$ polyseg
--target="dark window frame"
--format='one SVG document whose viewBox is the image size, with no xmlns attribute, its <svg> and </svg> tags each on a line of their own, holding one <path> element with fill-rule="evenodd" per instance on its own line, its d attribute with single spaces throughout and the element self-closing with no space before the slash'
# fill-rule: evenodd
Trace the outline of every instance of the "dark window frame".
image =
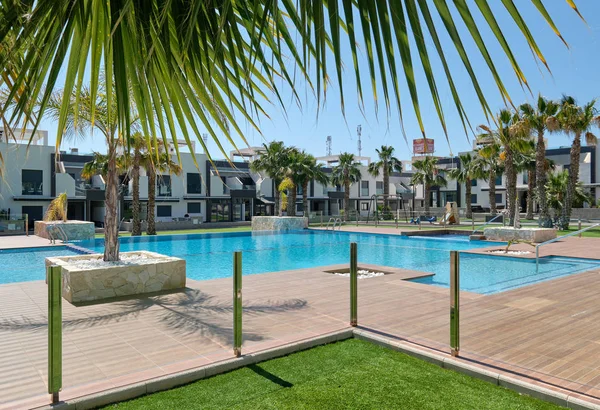
<svg viewBox="0 0 600 410">
<path fill-rule="evenodd" d="M 172 206 L 170 205 L 157 205 L 157 209 L 156 216 L 159 217 L 172 217 Z M 167 209 L 169 210 L 169 214 L 167 215 L 161 214 L 161 210 L 165 210 Z"/>
<path fill-rule="evenodd" d="M 202 192 L 202 181 L 201 174 L 199 173 L 187 173 L 186 176 L 186 189 L 187 189 L 186 193 L 189 194 L 201 194 Z M 197 181 L 194 181 L 195 177 L 198 177 Z M 192 181 L 189 180 L 192 179 Z"/>
<path fill-rule="evenodd" d="M 22 169 L 21 177 L 22 195 L 43 195 L 43 170 Z M 34 175 L 39 176 L 39 178 L 30 178 Z M 26 181 L 26 176 L 30 176 L 28 177 Z"/>
<path fill-rule="evenodd" d="M 157 178 L 157 192 L 156 196 L 159 197 L 171 197 L 172 195 L 172 180 L 170 175 L 159 175 Z M 161 187 L 167 187 L 166 192 L 161 192 Z"/>
<path fill-rule="evenodd" d="M 187 205 L 187 213 L 190 214 L 201 214 L 202 212 L 202 206 L 201 202 L 188 202 Z M 197 212 L 193 210 L 190 209 L 190 205 L 196 205 L 198 206 L 198 210 Z"/>
</svg>

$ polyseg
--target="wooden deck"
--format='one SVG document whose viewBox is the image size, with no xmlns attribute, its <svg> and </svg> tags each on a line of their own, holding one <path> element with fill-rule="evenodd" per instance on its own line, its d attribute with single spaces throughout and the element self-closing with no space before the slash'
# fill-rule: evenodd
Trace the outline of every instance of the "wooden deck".
<svg viewBox="0 0 600 410">
<path fill-rule="evenodd" d="M 190 280 L 186 292 L 79 307 L 64 303 L 64 398 L 74 397 L 207 364 L 232 356 L 232 284 L 230 278 L 198 282 Z M 594 270 L 488 296 L 462 292 L 461 297 L 461 357 L 473 363 L 568 391 L 581 393 L 588 400 L 600 399 L 600 270 Z M 320 268 L 244 276 L 244 354 L 349 327 L 349 282 L 347 278 L 326 273 Z M 50 397 L 46 394 L 47 366 L 46 285 L 40 281 L 0 286 L 0 408 L 24 408 L 47 404 Z M 397 270 L 388 275 L 359 281 L 359 326 L 394 340 L 404 340 L 445 354 L 449 353 L 449 289 L 405 281 L 416 272 Z M 596 256 L 600 240 L 571 238 L 580 244 L 555 243 L 568 250 L 570 256 Z M 551 244 L 546 251 L 561 255 L 563 250 Z"/>
</svg>

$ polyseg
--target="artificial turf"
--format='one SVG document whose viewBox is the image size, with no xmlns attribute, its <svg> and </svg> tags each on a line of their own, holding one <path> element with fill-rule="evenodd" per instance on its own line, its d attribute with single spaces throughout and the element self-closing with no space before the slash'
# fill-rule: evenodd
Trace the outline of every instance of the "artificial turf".
<svg viewBox="0 0 600 410">
<path fill-rule="evenodd" d="M 556 409 L 560 407 L 488 383 L 370 343 L 353 339 L 316 348 L 247 367 L 167 391 L 112 405 L 107 408 L 130 409 L 474 409 Z"/>
</svg>

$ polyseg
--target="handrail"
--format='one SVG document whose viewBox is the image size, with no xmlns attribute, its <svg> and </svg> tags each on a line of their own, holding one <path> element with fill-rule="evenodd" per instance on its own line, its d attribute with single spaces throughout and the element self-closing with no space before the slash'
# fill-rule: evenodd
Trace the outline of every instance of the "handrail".
<svg viewBox="0 0 600 410">
<path fill-rule="evenodd" d="M 336 219 L 332 217 L 331 216 L 328 222 L 327 221 L 326 230 L 330 229 L 329 228 L 329 226 L 332 221 L 334 222 L 334 227 L 333 227 L 335 230 L 335 224 Z"/>
<path fill-rule="evenodd" d="M 505 215 L 502 213 L 500 213 L 493 218 L 482 225 L 473 230 L 472 234 L 474 234 L 482 228 L 483 228 L 494 221 L 501 216 Z"/>
<path fill-rule="evenodd" d="M 57 225 L 54 225 L 55 229 L 57 229 L 62 236 L 63 237 L 62 239 L 63 243 L 68 243 L 68 238 L 64 230 L 61 226 Z"/>
<path fill-rule="evenodd" d="M 538 244 L 535 246 L 536 260 L 536 272 L 537 272 L 539 265 L 539 249 L 540 247 L 557 241 L 561 239 L 579 234 L 592 229 L 596 227 L 600 226 L 600 222 L 595 224 L 587 227 L 574 232 L 569 233 L 549 240 Z"/>
<path fill-rule="evenodd" d="M 342 218 L 337 218 L 334 223 L 333 230 L 335 230 L 335 227 L 338 221 L 339 221 L 338 230 L 339 232 L 341 229 L 342 223 L 343 223 L 341 219 Z"/>
</svg>

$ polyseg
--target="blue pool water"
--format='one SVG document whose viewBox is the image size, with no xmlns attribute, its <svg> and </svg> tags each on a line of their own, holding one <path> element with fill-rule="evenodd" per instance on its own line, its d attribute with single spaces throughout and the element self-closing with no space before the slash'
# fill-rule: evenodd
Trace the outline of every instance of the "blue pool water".
<svg viewBox="0 0 600 410">
<path fill-rule="evenodd" d="M 449 250 L 465 250 L 490 246 L 489 242 L 469 241 L 467 236 L 417 237 L 406 237 L 394 235 L 312 231 L 297 231 L 288 233 L 238 233 L 204 234 L 121 238 L 121 251 L 146 250 L 183 258 L 187 261 L 187 274 L 190 279 L 201 280 L 230 277 L 232 269 L 232 251 L 243 250 L 243 274 L 252 274 L 349 263 L 349 242 L 358 242 L 359 262 L 416 270 L 433 273 L 433 277 L 417 280 L 418 282 L 441 286 L 448 286 L 449 276 Z M 541 281 L 600 267 L 600 261 L 563 258 L 543 258 L 536 273 L 535 262 L 525 259 L 461 254 L 461 289 L 479 293 L 495 293 Z M 0 282 L 38 280 L 44 277 L 43 258 L 49 256 L 47 250 L 27 253 L 35 255 L 36 262 L 32 258 L 21 264 L 11 257 L 6 257 L 0 253 L 0 262 L 5 266 L 6 277 L 11 276 L 9 281 L 0 276 Z M 93 241 L 80 242 L 76 245 L 98 252 L 103 252 L 103 240 L 97 239 Z M 16 280 L 10 273 L 13 269 L 18 272 Z M 48 251 L 54 255 L 57 251 Z"/>
<path fill-rule="evenodd" d="M 63 247 L 56 248 L 52 247 L 44 247 L 40 248 L 16 249 L 0 250 L 0 283 L 10 283 L 45 279 L 45 257 L 77 255 L 78 253 Z"/>
</svg>

